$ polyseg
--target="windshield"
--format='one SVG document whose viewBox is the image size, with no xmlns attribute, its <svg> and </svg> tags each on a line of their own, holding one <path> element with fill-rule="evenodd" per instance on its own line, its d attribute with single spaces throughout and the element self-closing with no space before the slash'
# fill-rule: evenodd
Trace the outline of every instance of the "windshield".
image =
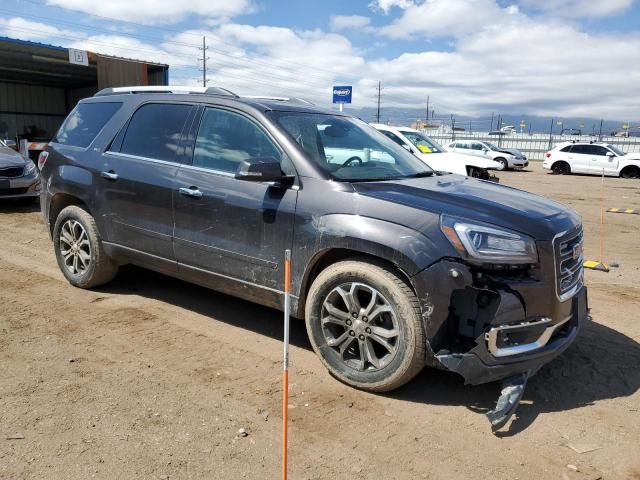
<svg viewBox="0 0 640 480">
<path fill-rule="evenodd" d="M 419 132 L 410 131 L 406 130 L 398 130 L 408 139 L 423 153 L 440 153 L 444 152 L 444 148 L 436 142 L 431 139 L 425 135 Z"/>
<path fill-rule="evenodd" d="M 625 154 L 624 152 L 615 146 L 613 145 L 608 144 L 607 147 L 617 155 L 620 156 L 624 156 Z"/>
<path fill-rule="evenodd" d="M 488 142 L 483 142 L 485 146 L 487 146 L 490 150 L 495 151 L 499 151 L 499 148 L 493 144 Z"/>
<path fill-rule="evenodd" d="M 270 111 L 270 114 L 284 131 L 297 142 L 311 160 L 317 164 L 334 179 L 348 182 L 367 181 L 376 181 L 428 176 L 433 175 L 433 170 L 413 155 L 364 122 L 354 118 L 324 114 Z"/>
</svg>

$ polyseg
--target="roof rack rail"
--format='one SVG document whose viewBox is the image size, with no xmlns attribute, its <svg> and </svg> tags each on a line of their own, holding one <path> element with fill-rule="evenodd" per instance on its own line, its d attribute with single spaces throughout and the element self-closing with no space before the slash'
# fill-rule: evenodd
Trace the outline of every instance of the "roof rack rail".
<svg viewBox="0 0 640 480">
<path fill-rule="evenodd" d="M 219 87 L 198 87 L 176 86 L 133 86 L 129 87 L 120 87 L 106 88 L 99 91 L 93 96 L 104 96 L 120 94 L 154 93 L 194 94 L 214 95 L 240 98 L 236 94 L 226 89 Z"/>
<path fill-rule="evenodd" d="M 311 105 L 315 105 L 313 103 L 305 99 L 293 97 L 266 96 L 259 95 L 257 96 L 242 96 L 241 98 L 256 100 L 263 100 L 278 101 L 296 103 Z"/>
</svg>

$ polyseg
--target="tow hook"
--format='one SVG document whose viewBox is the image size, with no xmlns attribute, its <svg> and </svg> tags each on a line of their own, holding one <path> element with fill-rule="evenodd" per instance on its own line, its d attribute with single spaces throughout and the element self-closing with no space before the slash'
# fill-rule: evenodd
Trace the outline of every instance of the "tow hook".
<svg viewBox="0 0 640 480">
<path fill-rule="evenodd" d="M 494 409 L 485 413 L 491 424 L 492 432 L 495 432 L 504 426 L 515 412 L 520 402 L 526 386 L 528 378 L 528 374 L 524 373 L 503 380 L 501 393 Z"/>
</svg>

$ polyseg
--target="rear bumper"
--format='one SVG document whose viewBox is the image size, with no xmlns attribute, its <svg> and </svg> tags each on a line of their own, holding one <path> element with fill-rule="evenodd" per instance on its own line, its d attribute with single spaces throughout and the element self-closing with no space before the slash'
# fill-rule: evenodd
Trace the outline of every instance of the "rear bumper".
<svg viewBox="0 0 640 480">
<path fill-rule="evenodd" d="M 428 361 L 432 366 L 449 370 L 460 374 L 468 384 L 480 384 L 498 380 L 522 373 L 533 375 L 538 369 L 564 352 L 576 338 L 582 326 L 587 320 L 587 291 L 584 286 L 570 299 L 561 302 L 555 294 L 555 281 L 547 277 L 545 281 L 492 279 L 486 284 L 479 284 L 475 274 L 467 265 L 444 259 L 417 275 L 413 279 L 421 301 L 424 314 L 427 343 Z M 457 275 L 450 275 L 454 269 Z"/>
</svg>

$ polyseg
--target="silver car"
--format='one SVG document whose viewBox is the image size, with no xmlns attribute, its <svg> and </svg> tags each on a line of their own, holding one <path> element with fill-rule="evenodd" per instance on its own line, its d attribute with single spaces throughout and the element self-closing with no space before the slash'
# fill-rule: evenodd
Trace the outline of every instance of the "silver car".
<svg viewBox="0 0 640 480">
<path fill-rule="evenodd" d="M 0 140 L 0 199 L 11 198 L 30 198 L 34 199 L 40 196 L 40 176 L 37 168 L 33 161 L 24 157 L 19 153 L 8 147 L 4 141 Z"/>
</svg>

